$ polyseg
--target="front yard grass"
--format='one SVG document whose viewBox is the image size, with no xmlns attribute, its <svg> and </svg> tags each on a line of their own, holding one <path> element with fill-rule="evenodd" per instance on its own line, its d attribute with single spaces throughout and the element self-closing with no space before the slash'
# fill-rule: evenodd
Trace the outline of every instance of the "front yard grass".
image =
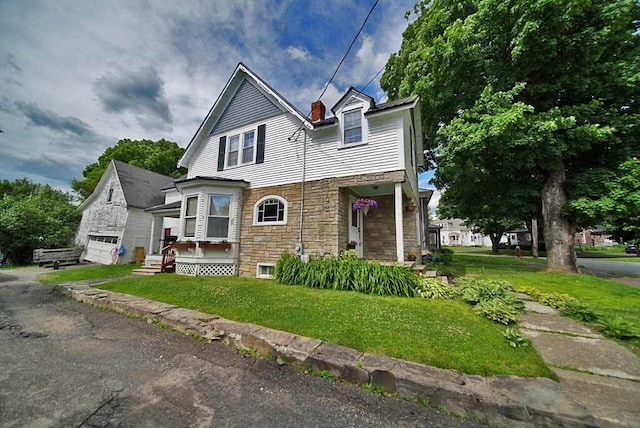
<svg viewBox="0 0 640 428">
<path fill-rule="evenodd" d="M 216 314 L 228 319 L 255 324 L 319 339 L 353 348 L 363 352 L 382 354 L 438 367 L 456 369 L 469 374 L 490 375 L 506 374 L 533 377 L 554 377 L 553 373 L 546 367 L 537 351 L 531 347 L 512 349 L 502 334 L 505 328 L 475 314 L 470 306 L 460 300 L 425 300 L 417 298 L 384 297 L 341 291 L 312 289 L 300 286 L 286 286 L 267 280 L 232 277 L 192 277 L 172 275 L 157 275 L 153 277 L 125 279 L 100 285 L 103 289 L 131 294 L 212 314 Z"/>
<path fill-rule="evenodd" d="M 76 267 L 69 269 L 63 269 L 47 273 L 39 276 L 38 278 L 41 283 L 58 283 L 71 282 L 83 280 L 105 278 L 123 277 L 131 274 L 133 269 L 138 268 L 140 265 L 128 264 L 121 265 L 101 265 L 85 267 Z"/>
</svg>

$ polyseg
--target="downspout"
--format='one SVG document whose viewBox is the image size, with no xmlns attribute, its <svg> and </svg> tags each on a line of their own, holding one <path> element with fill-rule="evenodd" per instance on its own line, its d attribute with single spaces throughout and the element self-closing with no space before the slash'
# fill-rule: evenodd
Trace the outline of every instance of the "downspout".
<svg viewBox="0 0 640 428">
<path fill-rule="evenodd" d="M 299 228 L 299 233 L 298 242 L 302 245 L 303 229 L 303 215 L 305 198 L 304 197 L 305 188 L 306 170 L 306 150 L 307 134 L 306 129 L 303 129 L 304 134 L 303 145 L 303 165 L 302 170 L 301 193 L 300 215 Z M 302 252 L 304 253 L 304 249 Z"/>
</svg>

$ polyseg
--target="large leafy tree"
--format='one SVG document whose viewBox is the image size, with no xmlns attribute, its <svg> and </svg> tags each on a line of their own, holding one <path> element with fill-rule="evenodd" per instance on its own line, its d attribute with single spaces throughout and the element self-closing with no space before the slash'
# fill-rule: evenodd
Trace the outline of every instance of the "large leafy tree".
<svg viewBox="0 0 640 428">
<path fill-rule="evenodd" d="M 417 17 L 404 32 L 402 49 L 390 58 L 380 84 L 392 98 L 418 93 L 421 97 L 426 144 L 430 150 L 426 160 L 438 163 L 437 182 L 446 192 L 458 185 L 444 170 L 467 156 L 479 164 L 465 170 L 471 176 L 466 180 L 479 193 L 485 189 L 488 174 L 493 176 L 502 192 L 491 193 L 496 197 L 505 192 L 512 196 L 522 190 L 538 192 L 542 212 L 549 270 L 576 271 L 573 242 L 576 227 L 589 219 L 576 210 L 572 203 L 584 189 L 573 184 L 594 169 L 601 171 L 614 170 L 633 153 L 640 151 L 638 123 L 640 118 L 637 99 L 640 77 L 638 20 L 640 5 L 636 0 L 435 0 L 416 5 Z M 600 173 L 589 190 L 601 194 L 607 189 Z M 449 155 L 455 145 L 463 145 L 455 156 Z M 463 200 L 452 197 L 451 204 L 464 204 Z M 507 170 L 517 171 L 511 180 Z"/>
<path fill-rule="evenodd" d="M 582 195 L 571 201 L 571 208 L 582 215 L 586 221 L 603 224 L 608 232 L 619 241 L 640 243 L 640 159 L 632 157 L 621 164 L 616 170 L 600 168 L 592 170 L 590 174 L 586 174 L 576 179 L 570 192 L 578 193 Z M 593 181 L 604 183 L 604 192 L 594 192 L 591 184 Z M 602 176 L 597 180 L 592 179 L 596 176 Z M 583 191 L 577 191 L 580 187 Z"/>
<path fill-rule="evenodd" d="M 4 180 L 0 183 L 3 192 L 0 196 L 0 249 L 3 255 L 3 263 L 25 264 L 31 261 L 33 249 L 42 248 L 64 247 L 70 245 L 80 218 L 77 207 L 71 204 L 71 196 L 46 185 L 33 183 L 26 179 L 22 179 L 11 182 Z"/>
<path fill-rule="evenodd" d="M 106 149 L 104 153 L 98 157 L 97 162 L 87 165 L 83 171 L 84 179 L 79 180 L 74 178 L 71 183 L 73 190 L 83 199 L 91 195 L 111 160 L 117 160 L 152 171 L 169 176 L 178 177 L 185 173 L 186 169 L 177 167 L 177 162 L 184 153 L 184 149 L 179 147 L 177 143 L 161 139 L 157 141 L 122 139 L 115 145 Z"/>
</svg>

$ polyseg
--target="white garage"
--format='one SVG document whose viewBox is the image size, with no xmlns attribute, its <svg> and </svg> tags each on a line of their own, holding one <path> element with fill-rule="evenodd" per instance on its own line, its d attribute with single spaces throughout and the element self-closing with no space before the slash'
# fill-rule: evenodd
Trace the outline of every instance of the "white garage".
<svg viewBox="0 0 640 428">
<path fill-rule="evenodd" d="M 118 236 L 111 236 L 89 235 L 84 259 L 95 263 L 106 264 L 112 264 L 116 259 L 113 253 L 117 253 L 118 245 Z"/>
</svg>

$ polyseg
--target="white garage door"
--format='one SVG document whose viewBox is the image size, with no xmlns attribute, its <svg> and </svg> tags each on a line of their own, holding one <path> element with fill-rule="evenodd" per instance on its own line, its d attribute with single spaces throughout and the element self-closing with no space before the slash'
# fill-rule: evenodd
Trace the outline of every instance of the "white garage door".
<svg viewBox="0 0 640 428">
<path fill-rule="evenodd" d="M 104 236 L 90 235 L 84 259 L 95 263 L 106 264 L 113 264 L 113 254 L 114 248 L 117 248 L 118 236 Z"/>
</svg>

